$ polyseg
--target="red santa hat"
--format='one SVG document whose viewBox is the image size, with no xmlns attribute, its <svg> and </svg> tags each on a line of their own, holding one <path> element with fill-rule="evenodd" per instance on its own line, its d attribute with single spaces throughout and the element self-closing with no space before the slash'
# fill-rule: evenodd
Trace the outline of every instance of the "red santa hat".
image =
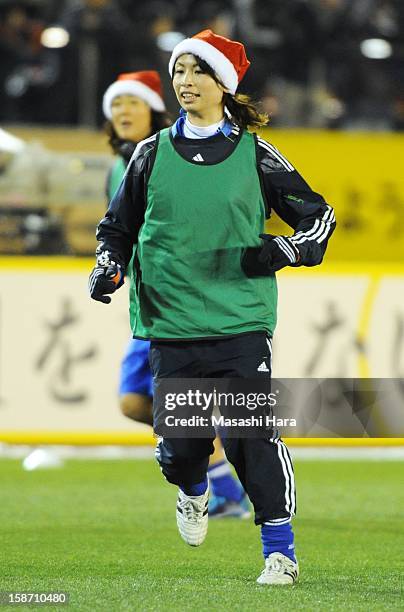
<svg viewBox="0 0 404 612">
<path fill-rule="evenodd" d="M 192 54 L 203 60 L 212 68 L 226 88 L 231 94 L 235 93 L 238 86 L 248 68 L 250 63 L 246 56 L 244 45 L 240 43 L 215 34 L 210 30 L 204 30 L 191 38 L 183 40 L 174 48 L 169 63 L 169 74 L 173 76 L 174 65 L 178 57 L 183 54 Z"/>
<path fill-rule="evenodd" d="M 110 85 L 106 91 L 103 98 L 103 111 L 106 118 L 111 120 L 111 106 L 114 98 L 121 95 L 130 95 L 137 96 L 148 104 L 153 111 L 162 112 L 166 111 L 162 95 L 162 86 L 160 77 L 157 71 L 142 71 L 120 74 L 115 82 Z"/>
</svg>

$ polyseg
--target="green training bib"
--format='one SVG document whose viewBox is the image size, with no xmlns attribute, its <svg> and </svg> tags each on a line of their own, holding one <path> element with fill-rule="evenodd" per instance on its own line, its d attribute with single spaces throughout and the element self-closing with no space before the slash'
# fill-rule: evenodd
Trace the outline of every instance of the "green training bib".
<svg viewBox="0 0 404 612">
<path fill-rule="evenodd" d="M 134 261 L 135 293 L 131 299 L 131 323 L 134 336 L 151 339 L 190 339 L 218 337 L 256 331 L 265 331 L 272 334 L 276 324 L 277 289 L 275 276 L 247 278 L 241 267 L 241 256 L 245 248 L 262 244 L 258 235 L 264 231 L 265 209 L 257 168 L 254 135 L 244 131 L 231 155 L 218 164 L 202 165 L 188 161 L 176 151 L 170 137 L 170 129 L 160 131 L 156 155 L 147 190 L 147 204 L 144 223 L 140 231 Z"/>
</svg>

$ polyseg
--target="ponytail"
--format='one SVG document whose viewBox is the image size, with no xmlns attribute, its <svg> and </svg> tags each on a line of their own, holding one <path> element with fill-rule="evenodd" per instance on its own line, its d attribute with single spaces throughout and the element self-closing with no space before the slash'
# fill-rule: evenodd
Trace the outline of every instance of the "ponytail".
<svg viewBox="0 0 404 612">
<path fill-rule="evenodd" d="M 233 94 L 225 93 L 223 98 L 224 106 L 228 110 L 231 120 L 242 129 L 253 128 L 259 128 L 265 126 L 269 122 L 269 118 L 267 114 L 259 110 L 258 103 L 254 102 L 250 96 L 245 94 Z M 212 77 L 217 83 L 224 87 L 222 82 L 209 64 L 197 56 L 195 56 L 197 62 L 201 70 Z"/>
<path fill-rule="evenodd" d="M 225 106 L 229 113 L 233 122 L 241 128 L 247 129 L 248 127 L 259 128 L 268 124 L 269 118 L 267 114 L 259 110 L 258 103 L 253 101 L 249 95 L 243 94 L 238 94 L 232 95 L 228 93 L 224 93 L 224 100 Z"/>
</svg>

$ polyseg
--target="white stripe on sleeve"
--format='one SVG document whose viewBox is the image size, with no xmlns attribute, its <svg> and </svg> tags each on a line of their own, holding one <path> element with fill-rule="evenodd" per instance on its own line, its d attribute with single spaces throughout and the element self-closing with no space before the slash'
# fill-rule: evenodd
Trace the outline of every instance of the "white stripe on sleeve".
<svg viewBox="0 0 404 612">
<path fill-rule="evenodd" d="M 285 254 L 291 263 L 295 263 L 296 261 L 296 255 L 293 249 L 287 242 L 283 237 L 279 236 L 274 240 Z"/>
<path fill-rule="evenodd" d="M 330 232 L 331 227 L 335 220 L 334 210 L 331 206 L 327 205 L 327 209 L 321 220 L 316 218 L 314 225 L 310 230 L 297 232 L 294 236 L 291 237 L 291 241 L 295 244 L 300 244 L 306 241 L 310 241 L 315 240 L 319 243 L 326 239 Z"/>
<path fill-rule="evenodd" d="M 284 166 L 286 170 L 290 172 L 294 170 L 294 168 L 290 162 L 272 145 L 266 141 L 258 137 L 258 145 L 265 149 L 270 153 Z"/>
</svg>

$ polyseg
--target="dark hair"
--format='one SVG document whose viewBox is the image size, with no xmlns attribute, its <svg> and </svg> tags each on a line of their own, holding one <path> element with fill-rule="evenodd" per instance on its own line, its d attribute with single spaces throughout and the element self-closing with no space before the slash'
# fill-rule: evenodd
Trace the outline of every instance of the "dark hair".
<svg viewBox="0 0 404 612">
<path fill-rule="evenodd" d="M 250 96 L 246 94 L 236 94 L 224 93 L 223 101 L 224 105 L 229 112 L 233 122 L 241 128 L 247 129 L 249 127 L 259 128 L 268 124 L 269 118 L 267 114 L 259 110 L 259 103 L 252 100 Z M 213 69 L 208 63 L 197 56 L 195 56 L 198 65 L 203 72 L 211 76 L 215 81 L 223 87 L 225 87 Z"/>
<path fill-rule="evenodd" d="M 158 112 L 151 109 L 151 130 L 150 135 L 151 135 L 172 124 L 168 113 L 164 111 L 165 112 Z M 109 120 L 104 123 L 104 129 L 108 137 L 108 142 L 111 147 L 114 154 L 120 154 L 122 145 L 125 141 L 119 138 L 113 126 L 113 122 Z"/>
</svg>

